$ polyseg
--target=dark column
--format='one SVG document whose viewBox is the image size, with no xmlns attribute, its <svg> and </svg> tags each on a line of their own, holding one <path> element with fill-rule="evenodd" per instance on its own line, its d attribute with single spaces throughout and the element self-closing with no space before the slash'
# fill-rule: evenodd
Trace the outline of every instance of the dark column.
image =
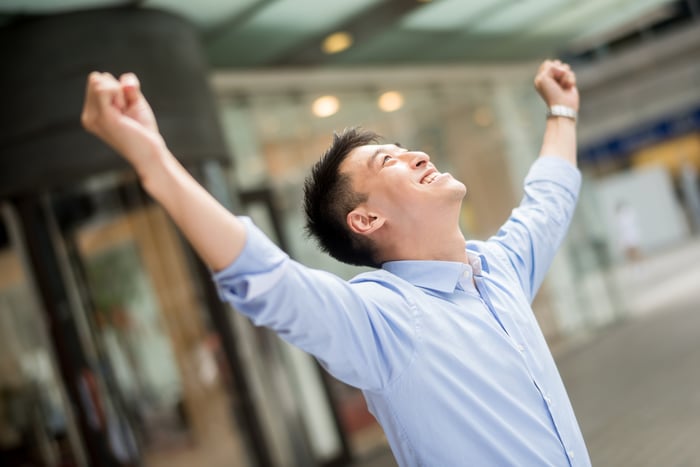
<svg viewBox="0 0 700 467">
<path fill-rule="evenodd" d="M 0 29 L 0 56 L 3 62 L 0 85 L 3 90 L 3 110 L 0 114 L 0 198 L 12 193 L 34 191 L 38 188 L 69 184 L 93 174 L 116 169 L 126 169 L 127 165 L 113 151 L 82 129 L 79 122 L 87 74 L 92 71 L 110 72 L 116 76 L 128 71 L 138 73 L 143 90 L 155 111 L 161 131 L 173 153 L 185 164 L 214 159 L 226 160 L 226 151 L 207 77 L 207 72 L 196 31 L 189 23 L 178 17 L 155 10 L 123 8 L 85 11 L 59 15 L 23 17 Z"/>
<path fill-rule="evenodd" d="M 37 197 L 25 197 L 14 201 L 25 243 L 28 259 L 39 294 L 38 298 L 45 314 L 49 332 L 61 376 L 65 383 L 66 392 L 76 418 L 90 464 L 95 466 L 114 467 L 121 465 L 113 456 L 108 446 L 105 419 L 101 411 L 99 398 L 88 389 L 90 381 L 85 378 L 92 373 L 86 357 L 70 305 L 55 246 L 50 234 L 50 228 L 46 213 L 41 207 Z"/>
</svg>

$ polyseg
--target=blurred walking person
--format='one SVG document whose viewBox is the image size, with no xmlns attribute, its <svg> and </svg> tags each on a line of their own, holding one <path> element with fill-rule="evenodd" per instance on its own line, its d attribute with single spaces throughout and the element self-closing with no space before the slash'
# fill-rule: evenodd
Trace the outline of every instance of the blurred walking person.
<svg viewBox="0 0 700 467">
<path fill-rule="evenodd" d="M 622 200 L 616 203 L 615 208 L 615 220 L 617 231 L 617 238 L 625 259 L 629 262 L 637 262 L 642 258 L 641 233 L 639 226 L 638 218 L 634 209 L 626 201 Z"/>
</svg>

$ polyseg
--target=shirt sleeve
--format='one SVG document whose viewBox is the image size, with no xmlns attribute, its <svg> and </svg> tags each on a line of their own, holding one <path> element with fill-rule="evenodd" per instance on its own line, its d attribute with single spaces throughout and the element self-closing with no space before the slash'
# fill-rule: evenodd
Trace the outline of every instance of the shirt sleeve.
<svg viewBox="0 0 700 467">
<path fill-rule="evenodd" d="M 381 389 L 396 377 L 412 356 L 413 327 L 408 320 L 395 319 L 401 316 L 410 316 L 413 311 L 407 300 L 398 293 L 390 293 L 379 284 L 369 281 L 351 284 L 330 273 L 306 267 L 292 260 L 263 234 L 248 218 L 241 218 L 246 226 L 247 238 L 243 251 L 231 265 L 213 275 L 221 299 L 230 302 L 236 310 L 250 318 L 256 325 L 270 328 L 286 341 L 315 356 L 328 371 L 340 380 L 359 388 L 373 390 Z"/>
<path fill-rule="evenodd" d="M 541 156 L 535 161 L 524 181 L 524 196 L 521 202 L 498 232 L 489 242 L 501 246 L 514 269 L 522 287 L 531 302 L 542 282 L 555 254 L 566 234 L 574 212 L 581 183 L 581 174 L 575 166 L 559 157 Z"/>
</svg>

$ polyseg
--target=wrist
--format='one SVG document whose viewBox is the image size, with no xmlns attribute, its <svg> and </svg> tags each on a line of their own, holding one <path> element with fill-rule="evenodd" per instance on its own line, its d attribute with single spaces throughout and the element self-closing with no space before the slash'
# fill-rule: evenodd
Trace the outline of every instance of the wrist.
<svg viewBox="0 0 700 467">
<path fill-rule="evenodd" d="M 132 159 L 132 165 L 138 176 L 141 183 L 149 193 L 160 185 L 164 184 L 172 169 L 173 165 L 178 165 L 176 158 L 169 150 L 162 139 L 159 141 L 151 141 L 150 144 L 142 146 L 139 155 Z"/>
<path fill-rule="evenodd" d="M 566 105 L 556 104 L 547 107 L 546 114 L 546 119 L 557 118 L 562 118 L 571 120 L 576 122 L 578 117 L 578 111 L 574 108 Z"/>
</svg>

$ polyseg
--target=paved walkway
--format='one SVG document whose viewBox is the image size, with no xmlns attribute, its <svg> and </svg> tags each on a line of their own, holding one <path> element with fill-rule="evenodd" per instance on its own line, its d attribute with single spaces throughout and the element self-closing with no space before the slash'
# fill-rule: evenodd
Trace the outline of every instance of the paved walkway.
<svg viewBox="0 0 700 467">
<path fill-rule="evenodd" d="M 579 349 L 572 349 L 557 359 L 560 370 L 576 412 L 594 466 L 677 467 L 689 467 L 700 466 L 700 299 L 690 299 L 683 303 L 675 303 L 672 308 L 663 309 L 611 326 Z"/>
<path fill-rule="evenodd" d="M 637 287 L 629 288 L 624 301 L 631 305 L 628 317 L 597 332 L 594 337 L 557 352 L 555 356 L 575 410 L 594 466 L 611 467 L 700 467 L 700 261 L 695 261 L 698 243 L 683 251 L 669 252 L 648 262 L 660 275 L 656 277 L 645 272 L 636 274 Z M 357 466 L 370 467 L 396 467 L 390 453 L 380 453 Z"/>
</svg>

